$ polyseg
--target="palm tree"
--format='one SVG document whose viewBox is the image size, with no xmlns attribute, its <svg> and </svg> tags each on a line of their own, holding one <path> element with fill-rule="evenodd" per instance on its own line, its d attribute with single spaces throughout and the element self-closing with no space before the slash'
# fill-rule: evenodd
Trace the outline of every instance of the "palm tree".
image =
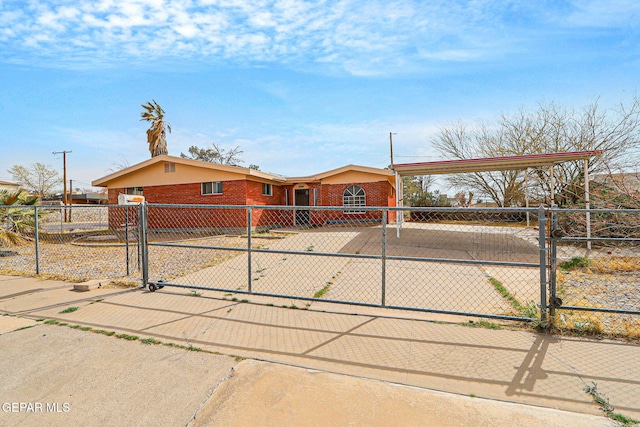
<svg viewBox="0 0 640 427">
<path fill-rule="evenodd" d="M 12 246 L 23 243 L 27 240 L 24 235 L 28 233 L 33 233 L 35 229 L 35 213 L 33 208 L 27 208 L 27 206 L 32 206 L 37 204 L 38 200 L 38 196 L 29 196 L 23 189 L 12 192 L 7 190 L 0 190 L 0 247 Z"/>
<path fill-rule="evenodd" d="M 168 154 L 166 139 L 166 129 L 170 134 L 171 128 L 170 124 L 164 121 L 164 115 L 165 113 L 161 106 L 154 100 L 141 105 L 144 110 L 141 114 L 141 121 L 151 122 L 151 126 L 147 131 L 147 140 L 151 157 Z"/>
</svg>

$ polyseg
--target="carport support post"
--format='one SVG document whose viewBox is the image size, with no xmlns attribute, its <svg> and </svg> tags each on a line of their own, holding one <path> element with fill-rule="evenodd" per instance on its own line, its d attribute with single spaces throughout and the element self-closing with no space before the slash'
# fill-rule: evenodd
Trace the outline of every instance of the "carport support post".
<svg viewBox="0 0 640 427">
<path fill-rule="evenodd" d="M 556 291 L 557 265 L 557 242 L 554 231 L 559 229 L 558 222 L 558 213 L 552 210 L 558 206 L 555 205 L 551 207 L 550 213 L 551 215 L 550 240 L 550 262 L 549 285 L 550 297 L 549 312 L 550 322 L 553 323 L 555 319 L 555 312 L 557 297 Z"/>
<path fill-rule="evenodd" d="M 540 284 L 540 303 L 541 323 L 546 322 L 547 316 L 547 300 L 546 296 L 547 278 L 547 272 L 546 263 L 547 259 L 546 242 L 546 224 L 547 220 L 545 217 L 545 210 L 543 206 L 540 206 L 538 210 L 539 242 L 539 262 Z"/>
<path fill-rule="evenodd" d="M 552 163 L 549 167 L 550 179 L 550 201 L 549 205 L 552 206 L 555 204 L 555 186 L 554 171 L 554 167 Z"/>
<path fill-rule="evenodd" d="M 248 206 L 247 211 L 247 249 L 248 271 L 248 292 L 252 294 L 252 249 L 252 208 Z"/>
<path fill-rule="evenodd" d="M 396 187 L 396 207 L 400 208 L 404 207 L 403 206 L 403 194 L 404 192 L 403 187 L 403 183 L 401 175 L 396 171 L 394 171 L 395 175 Z M 401 209 L 396 212 L 396 230 L 397 238 L 400 238 L 400 231 L 402 226 L 404 211 Z"/>
<path fill-rule="evenodd" d="M 147 215 L 148 213 L 146 201 L 139 204 L 139 238 L 140 250 L 142 262 L 142 286 L 145 287 L 148 285 L 149 276 L 148 249 L 148 241 L 147 236 L 148 220 Z"/>
<path fill-rule="evenodd" d="M 525 181 L 525 206 L 527 209 L 526 217 L 527 221 L 527 228 L 531 227 L 530 226 L 530 213 L 528 209 L 529 209 L 529 183 L 528 176 L 529 178 L 528 169 L 525 169 L 524 173 Z"/>
<path fill-rule="evenodd" d="M 591 238 L 591 227 L 590 204 L 589 176 L 589 159 L 584 159 L 584 184 L 585 198 L 586 220 L 586 229 L 587 239 Z M 591 241 L 587 240 L 587 249 L 590 250 L 592 249 Z"/>
<path fill-rule="evenodd" d="M 39 233 L 39 228 L 38 207 L 34 205 L 34 215 L 35 249 L 36 270 L 36 274 L 39 275 L 40 273 L 40 259 L 39 254 L 40 256 Z"/>
<path fill-rule="evenodd" d="M 381 268 L 382 272 L 381 281 L 382 286 L 381 293 L 381 306 L 384 307 L 386 303 L 386 253 L 387 231 L 387 219 L 388 213 L 386 209 L 382 211 L 382 243 L 381 254 L 382 264 Z"/>
</svg>

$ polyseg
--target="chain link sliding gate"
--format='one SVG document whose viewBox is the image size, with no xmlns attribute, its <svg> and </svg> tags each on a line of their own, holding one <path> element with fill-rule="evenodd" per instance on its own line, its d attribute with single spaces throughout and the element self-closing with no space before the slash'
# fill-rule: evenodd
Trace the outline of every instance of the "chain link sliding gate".
<svg viewBox="0 0 640 427">
<path fill-rule="evenodd" d="M 524 209 L 415 208 L 409 209 L 360 207 L 348 210 L 333 207 L 164 205 L 148 204 L 140 211 L 143 283 L 151 290 L 166 286 L 221 291 L 229 293 L 291 298 L 309 302 L 318 301 L 527 321 L 546 317 L 547 258 L 544 210 Z M 541 217 L 539 230 L 524 227 L 527 215 Z M 396 226 L 399 215 L 405 218 L 400 229 Z"/>
<path fill-rule="evenodd" d="M 505 209 L 433 208 L 354 208 L 275 206 L 144 205 L 136 206 L 24 206 L 0 206 L 0 233 L 11 232 L 15 223 L 24 224 L 22 244 L 0 246 L 0 274 L 37 275 L 75 281 L 106 278 L 127 283 L 142 283 L 150 288 L 168 286 L 290 298 L 309 302 L 322 301 L 359 305 L 520 320 L 540 320 L 581 331 L 612 329 L 628 335 L 640 330 L 640 249 L 640 212 L 636 210 Z M 573 260 L 589 267 L 571 271 Z M 591 228 L 585 228 L 587 217 Z"/>
</svg>

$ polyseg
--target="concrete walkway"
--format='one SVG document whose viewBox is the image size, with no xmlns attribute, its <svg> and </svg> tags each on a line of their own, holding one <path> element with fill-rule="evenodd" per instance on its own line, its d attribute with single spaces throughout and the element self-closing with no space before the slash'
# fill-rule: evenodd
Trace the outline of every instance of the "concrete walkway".
<svg viewBox="0 0 640 427">
<path fill-rule="evenodd" d="M 465 323 L 470 319 L 440 317 L 367 308 L 357 315 L 344 313 L 345 307 L 314 302 L 313 310 L 304 310 L 305 302 L 169 288 L 152 293 L 139 289 L 110 289 L 104 286 L 85 292 L 75 292 L 68 283 L 0 275 L 0 333 L 36 324 L 32 328 L 0 335 L 0 366 L 4 376 L 0 389 L 3 402 L 77 399 L 74 407 L 104 404 L 114 412 L 122 405 L 134 405 L 134 418 L 115 417 L 113 425 L 146 424 L 144 416 L 155 411 L 165 417 L 157 425 L 183 425 L 196 415 L 195 425 L 241 425 L 253 424 L 274 425 L 325 425 L 348 424 L 389 425 L 399 418 L 361 418 L 375 409 L 404 412 L 408 425 L 420 425 L 416 412 L 438 418 L 448 425 L 518 425 L 608 425 L 584 387 L 595 383 L 617 412 L 639 419 L 640 407 L 640 346 L 617 342 L 555 337 L 514 330 L 476 328 L 428 320 L 453 320 Z M 234 366 L 237 377 L 227 369 L 239 362 L 229 357 L 221 361 L 214 355 L 189 352 L 169 347 L 150 346 L 34 321 L 47 319 L 198 348 L 227 355 L 278 363 L 278 365 Z M 135 383 L 130 403 L 120 398 L 114 405 L 81 395 L 86 374 L 106 362 L 113 376 L 101 372 L 92 385 L 102 400 L 129 387 L 125 382 L 116 390 L 111 382 L 129 376 Z M 191 387 L 196 384 L 186 411 L 161 411 L 155 407 L 168 404 L 163 393 L 179 395 Z M 167 372 L 182 368 L 179 356 L 155 352 L 159 349 L 198 356 L 185 370 L 180 381 Z M 79 353 L 104 344 L 108 350 L 86 354 L 86 359 L 73 356 L 73 349 L 80 340 Z M 115 355 L 125 350 L 124 342 L 136 355 L 131 365 Z M 0 425 L 14 424 L 16 414 L 0 412 Z M 456 419 L 449 410 L 433 408 L 434 402 L 461 411 Z M 45 363 L 47 356 L 55 368 L 42 371 L 33 367 Z M 61 381 L 60 389 L 46 388 L 46 381 Z M 348 396 L 353 413 L 353 418 L 343 411 Z M 57 337 L 52 343 L 39 338 L 52 334 Z M 27 414 L 22 413 L 21 423 L 32 424 Z M 175 357 L 176 364 L 157 363 Z M 292 371 L 281 364 L 305 368 Z M 419 387 L 398 391 L 399 385 Z M 323 417 L 335 412 L 335 422 Z M 452 393 L 456 396 L 437 394 L 430 390 Z M 570 411 L 548 413 L 549 408 Z M 277 399 L 270 404 L 258 398 Z M 333 402 L 337 412 L 326 409 Z M 304 418 L 316 412 L 320 418 Z M 331 373 L 319 375 L 308 369 Z"/>
</svg>

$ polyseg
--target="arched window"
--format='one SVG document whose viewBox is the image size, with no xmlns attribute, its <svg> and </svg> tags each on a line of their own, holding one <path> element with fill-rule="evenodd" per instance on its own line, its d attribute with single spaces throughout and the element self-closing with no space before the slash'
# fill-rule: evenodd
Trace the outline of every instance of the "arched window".
<svg viewBox="0 0 640 427">
<path fill-rule="evenodd" d="M 346 208 L 353 208 L 362 207 L 366 206 L 366 198 L 365 191 L 360 187 L 355 185 L 351 185 L 344 190 L 343 197 L 343 206 Z M 360 214 L 366 211 L 355 209 L 344 210 L 344 213 L 349 214 Z"/>
</svg>

